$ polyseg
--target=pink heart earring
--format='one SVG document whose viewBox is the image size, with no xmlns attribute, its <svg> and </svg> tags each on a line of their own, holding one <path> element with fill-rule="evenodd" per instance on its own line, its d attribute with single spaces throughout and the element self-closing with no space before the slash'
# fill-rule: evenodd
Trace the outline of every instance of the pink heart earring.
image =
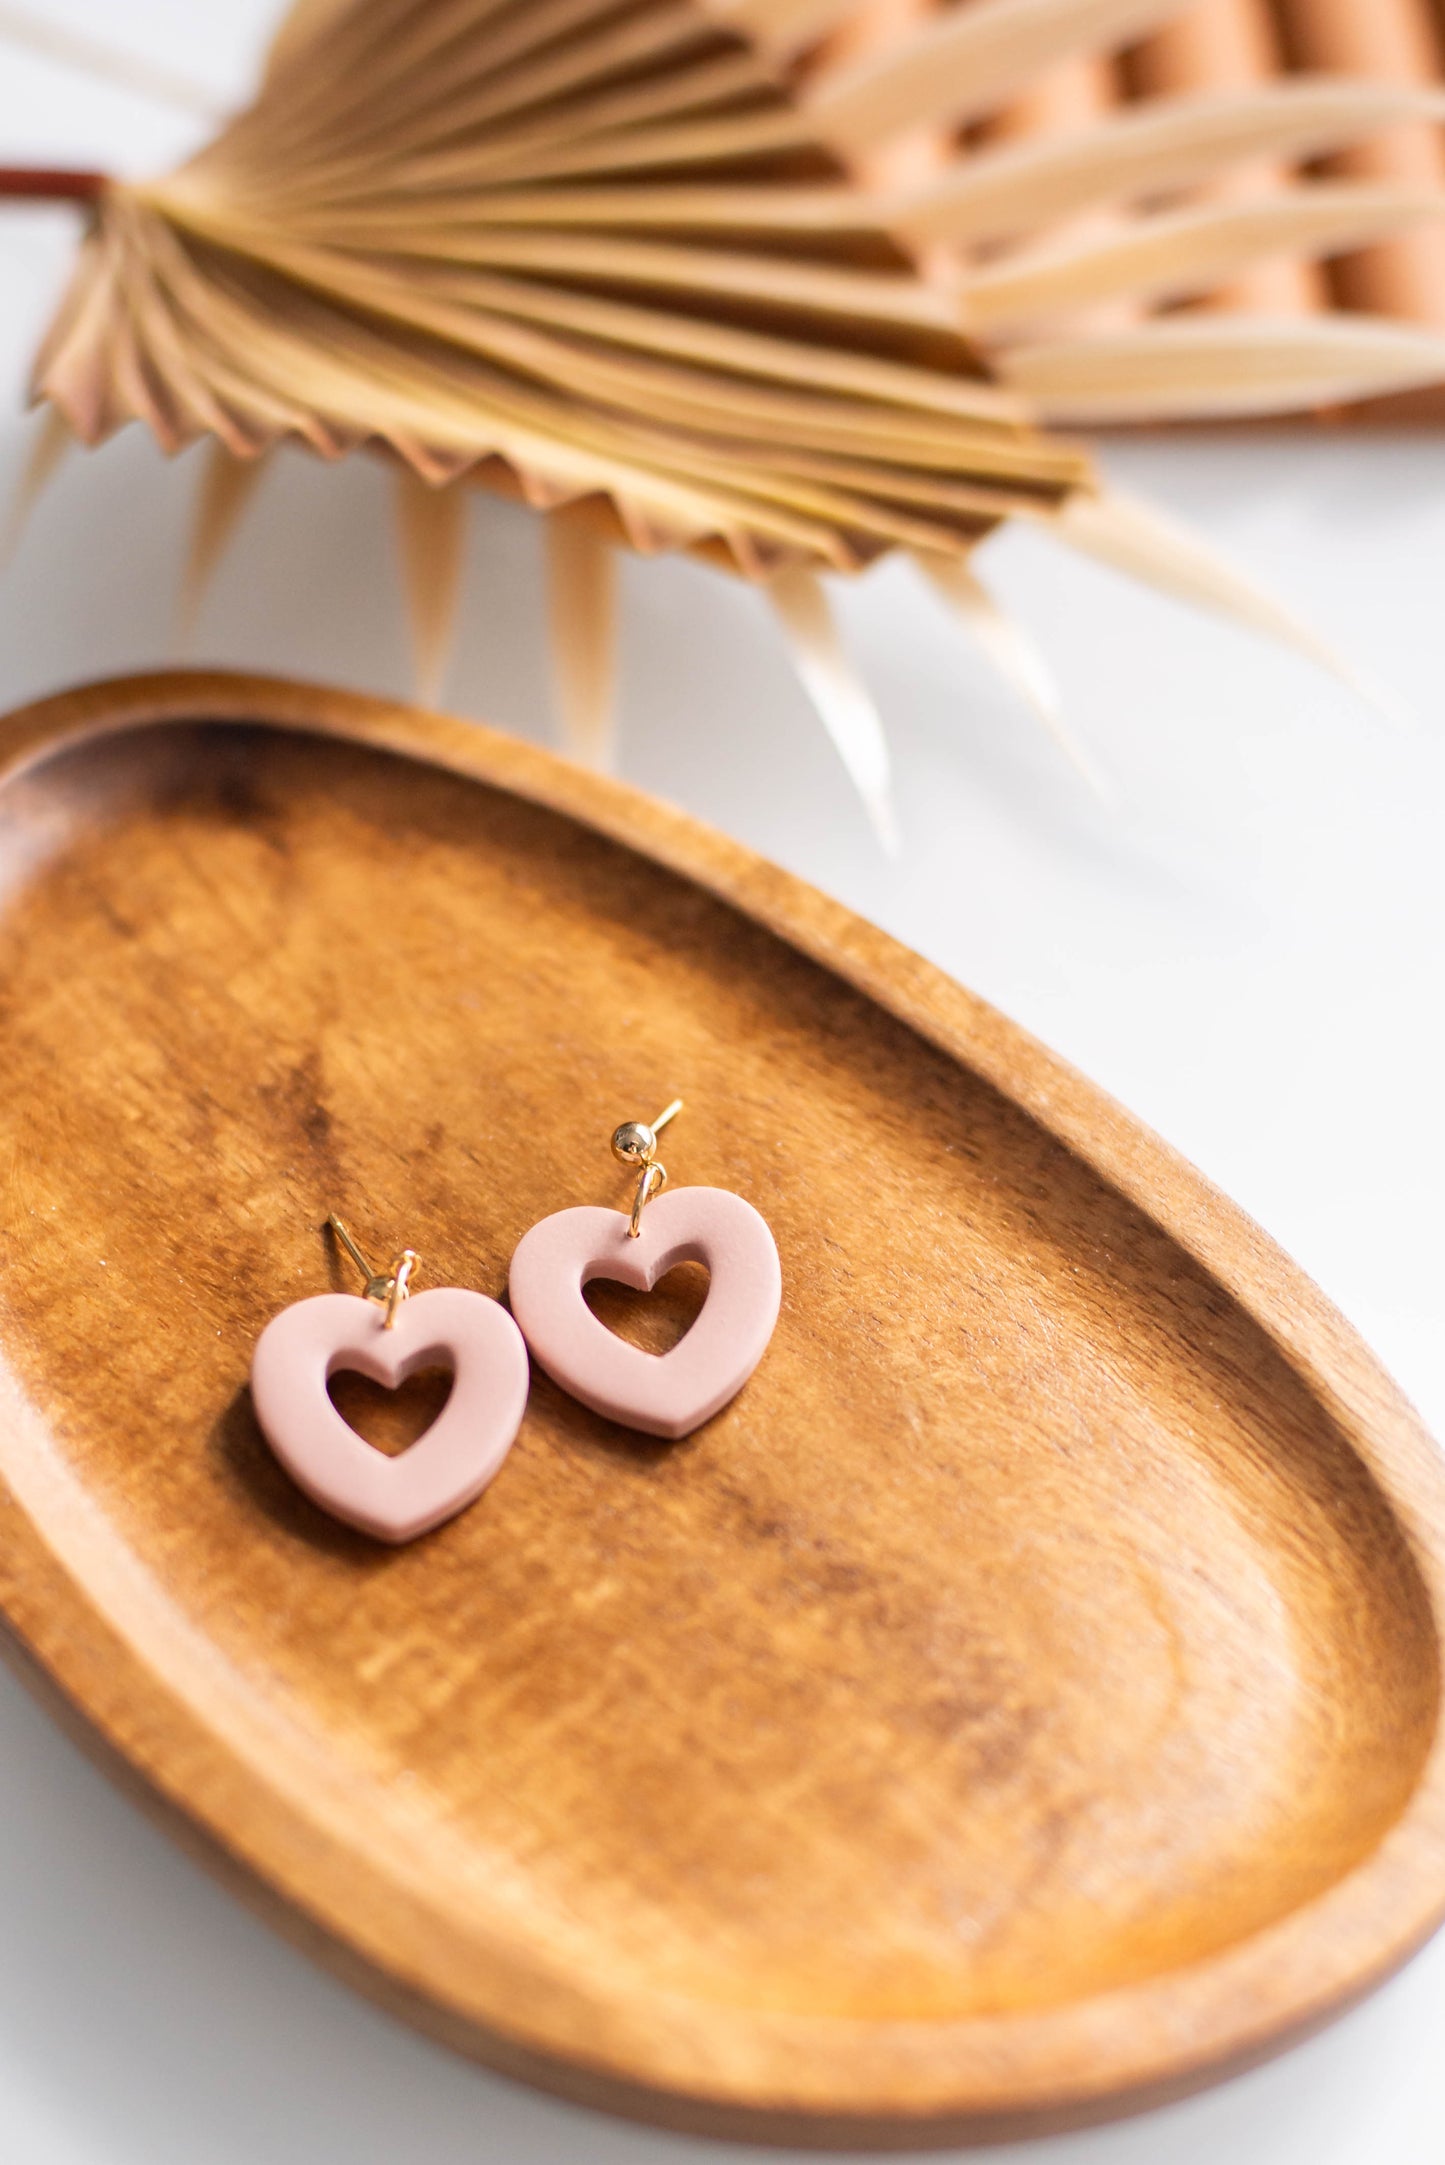
<svg viewBox="0 0 1445 2165">
<path fill-rule="evenodd" d="M 535 1361 L 556 1383 L 587 1406 L 629 1427 L 673 1439 L 687 1435 L 727 1404 L 751 1376 L 768 1345 L 781 1303 L 781 1273 L 777 1249 L 767 1223 L 753 1206 L 731 1191 L 710 1187 L 682 1188 L 663 1195 L 668 1175 L 656 1157 L 658 1132 L 682 1109 L 677 1099 L 652 1123 L 626 1122 L 612 1135 L 612 1155 L 640 1175 L 630 1213 L 586 1206 L 564 1210 L 542 1220 L 523 1237 L 512 1258 L 509 1277 L 510 1304 Z M 710 1274 L 708 1296 L 693 1326 L 668 1353 L 654 1356 L 620 1339 L 588 1309 L 582 1290 L 589 1281 L 604 1277 L 647 1292 L 672 1268 L 683 1261 L 701 1262 Z"/>
<path fill-rule="evenodd" d="M 329 1293 L 294 1303 L 271 1320 L 256 1343 L 250 1385 L 257 1418 L 276 1457 L 301 1489 L 330 1515 L 388 1544 L 403 1544 L 442 1524 L 471 1503 L 494 1478 L 514 1440 L 527 1402 L 529 1378 L 526 1348 L 516 1325 L 496 1300 L 454 1286 L 411 1294 L 418 1258 L 410 1248 L 401 1252 L 386 1272 L 375 1273 L 338 1217 L 326 1222 L 364 1277 L 365 1297 Z M 452 1370 L 452 1391 L 436 1420 L 412 1446 L 394 1458 L 373 1447 L 345 1421 L 328 1396 L 327 1383 L 340 1370 L 356 1372 L 391 1389 L 428 1366 Z"/>
</svg>

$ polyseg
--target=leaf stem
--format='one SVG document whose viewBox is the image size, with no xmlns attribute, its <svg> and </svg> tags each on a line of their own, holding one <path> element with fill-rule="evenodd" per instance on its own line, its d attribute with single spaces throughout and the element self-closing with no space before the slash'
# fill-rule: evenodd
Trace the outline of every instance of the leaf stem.
<svg viewBox="0 0 1445 2165">
<path fill-rule="evenodd" d="M 79 169 L 0 167 L 0 200 L 94 201 L 106 186 L 107 176 L 97 171 Z"/>
</svg>

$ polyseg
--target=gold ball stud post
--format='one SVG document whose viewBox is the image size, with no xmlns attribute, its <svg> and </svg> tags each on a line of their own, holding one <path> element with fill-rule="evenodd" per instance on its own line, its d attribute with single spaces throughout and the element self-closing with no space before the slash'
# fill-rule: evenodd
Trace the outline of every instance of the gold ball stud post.
<svg viewBox="0 0 1445 2165">
<path fill-rule="evenodd" d="M 654 1128 L 640 1121 L 626 1121 L 614 1131 L 611 1140 L 611 1151 L 617 1161 L 630 1167 L 636 1167 L 651 1163 L 657 1148 L 657 1136 Z"/>
<path fill-rule="evenodd" d="M 666 1170 L 656 1159 L 659 1131 L 671 1121 L 682 1108 L 682 1099 L 674 1099 L 651 1124 L 635 1121 L 624 1122 L 614 1132 L 611 1139 L 612 1154 L 618 1162 L 641 1173 L 629 1221 L 629 1233 L 632 1238 L 640 1237 L 642 1212 L 647 1202 L 661 1191 L 667 1180 Z"/>
</svg>

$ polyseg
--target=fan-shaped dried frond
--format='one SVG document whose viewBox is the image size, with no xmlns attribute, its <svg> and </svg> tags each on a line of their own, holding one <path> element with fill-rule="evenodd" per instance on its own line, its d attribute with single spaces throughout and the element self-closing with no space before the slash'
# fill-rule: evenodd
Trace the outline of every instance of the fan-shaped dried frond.
<svg viewBox="0 0 1445 2165">
<path fill-rule="evenodd" d="M 543 508 L 599 498 L 617 539 L 643 549 L 686 547 L 756 578 L 793 563 L 854 571 L 891 547 L 958 555 L 1013 510 L 1058 504 L 1090 478 L 1082 454 L 1038 435 L 970 338 L 1069 312 L 1098 294 L 1185 290 L 1261 247 L 1336 246 L 1434 208 L 1416 192 L 1316 186 L 1266 203 L 1160 216 L 1111 237 L 920 274 L 902 239 L 1019 236 L 1056 215 L 1065 196 L 1176 185 L 1233 157 L 1336 143 L 1399 112 L 1401 94 L 1322 84 L 1115 121 L 1074 143 L 962 157 L 909 196 L 871 198 L 846 164 L 849 151 L 923 119 L 973 117 L 1058 55 L 1135 34 L 1170 13 L 1179 0 L 970 0 L 834 67 L 790 68 L 795 51 L 859 12 L 851 0 L 308 0 L 282 25 L 256 102 L 176 175 L 104 192 L 76 279 L 39 362 L 36 384 L 87 441 L 139 417 L 169 449 L 209 432 L 242 459 L 289 435 L 332 457 L 368 440 L 388 447 L 434 485 L 468 474 Z M 1020 385 L 1038 362 L 1008 363 Z"/>
<path fill-rule="evenodd" d="M 546 508 L 600 496 L 623 542 L 697 549 L 755 577 L 794 561 L 855 570 L 892 545 L 961 548 L 1024 500 L 1056 501 L 1088 476 L 1082 454 L 1034 434 L 965 342 L 954 296 L 929 286 L 863 206 L 759 53 L 690 0 L 354 1 L 294 16 L 273 55 L 262 95 L 210 148 L 165 182 L 107 191 L 75 285 L 39 364 L 38 384 L 89 441 L 138 416 L 171 448 L 209 430 L 242 458 L 291 433 L 327 456 L 375 439 L 437 483 L 470 471 Z"/>
<path fill-rule="evenodd" d="M 1282 177 L 1298 161 L 1344 150 L 1406 117 L 1440 118 L 1440 93 L 1329 77 L 1156 99 L 1043 138 L 1002 140 L 989 115 L 1059 62 L 1134 40 L 1180 10 L 1183 0 L 982 0 L 918 7 L 869 0 L 299 0 L 276 37 L 257 98 L 200 155 L 162 181 L 101 188 L 77 271 L 36 366 L 36 388 L 87 442 L 139 418 L 169 450 L 208 434 L 237 462 L 293 437 L 326 458 L 383 446 L 433 490 L 466 478 L 569 519 L 551 554 L 554 628 L 578 646 L 558 675 L 575 733 L 603 742 L 611 681 L 611 544 L 690 551 L 765 584 L 811 691 L 881 824 L 886 822 L 886 766 L 875 718 L 839 647 L 816 576 L 908 550 L 1037 699 L 1036 671 L 1000 636 L 985 593 L 959 568 L 977 539 L 1018 513 L 1101 547 L 1100 500 L 1085 453 L 1042 432 L 1046 421 L 1250 413 L 1401 388 L 1445 376 L 1445 343 L 1384 319 L 1146 316 L 1274 252 L 1328 254 L 1441 212 L 1445 189 Z M 404 489 L 414 625 L 433 658 L 445 651 L 445 612 L 425 589 L 453 584 L 460 529 Z M 1176 550 L 1167 564 L 1139 545 L 1131 568 L 1249 617 L 1236 588 Z M 211 486 L 207 552 L 240 500 L 232 483 Z M 1235 168 L 1282 176 L 1253 197 L 1229 191 Z"/>
</svg>

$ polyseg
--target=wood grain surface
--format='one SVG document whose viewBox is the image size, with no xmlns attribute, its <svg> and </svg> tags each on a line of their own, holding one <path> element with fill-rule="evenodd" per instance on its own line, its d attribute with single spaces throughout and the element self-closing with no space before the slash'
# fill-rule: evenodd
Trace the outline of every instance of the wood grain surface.
<svg viewBox="0 0 1445 2165">
<path fill-rule="evenodd" d="M 964 991 L 832 902 L 666 808 L 485 730 L 322 689 L 210 674 L 94 686 L 0 723 L 0 1164 L 0 1598 L 14 1657 L 103 1759 L 265 1914 L 391 2007 L 487 2062 L 596 2104 L 728 2135 L 880 2147 L 1031 2130 L 1117 2112 L 1194 2086 L 1323 2020 L 1404 1958 L 1445 1910 L 1445 1756 L 1440 1735 L 1445 1482 L 1433 1445 L 1343 1322 L 1253 1227 L 1119 1109 Z M 482 1503 L 427 1540 L 391 1553 L 327 1521 L 288 1484 L 257 1434 L 245 1386 L 253 1338 L 279 1305 L 349 1280 L 318 1229 L 334 1207 L 376 1248 L 417 1246 L 427 1282 L 501 1292 L 516 1239 L 547 1211 L 626 1196 L 606 1138 L 679 1091 L 688 1101 L 665 1152 L 673 1180 L 734 1187 L 764 1210 L 784 1260 L 784 1313 L 759 1372 L 723 1415 L 678 1446 L 635 1437 L 536 1380 L 518 1445 Z M 697 1311 L 695 1271 L 649 1303 L 598 1296 L 607 1318 L 657 1348 Z M 390 1428 L 360 1392 L 346 1409 L 391 1449 L 426 1416 L 423 1387 Z"/>
</svg>

